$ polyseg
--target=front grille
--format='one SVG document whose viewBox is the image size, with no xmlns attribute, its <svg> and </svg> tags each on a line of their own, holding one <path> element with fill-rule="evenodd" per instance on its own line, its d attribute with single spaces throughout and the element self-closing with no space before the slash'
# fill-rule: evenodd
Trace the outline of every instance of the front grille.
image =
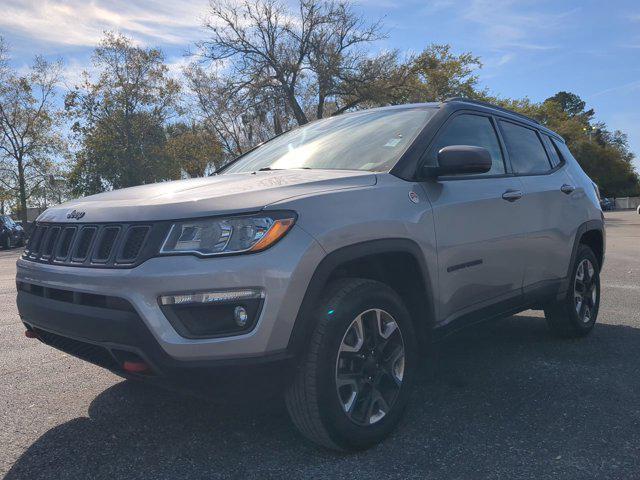
<svg viewBox="0 0 640 480">
<path fill-rule="evenodd" d="M 161 223 L 153 225 L 129 224 L 72 224 L 38 223 L 27 245 L 23 258 L 40 263 L 53 263 L 58 265 L 81 266 L 100 268 L 132 268 L 157 253 L 160 241 L 164 238 L 168 226 Z"/>
</svg>

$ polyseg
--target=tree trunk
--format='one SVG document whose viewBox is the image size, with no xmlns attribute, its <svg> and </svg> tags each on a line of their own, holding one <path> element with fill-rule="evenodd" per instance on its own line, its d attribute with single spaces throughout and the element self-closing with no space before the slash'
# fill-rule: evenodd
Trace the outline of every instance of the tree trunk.
<svg viewBox="0 0 640 480">
<path fill-rule="evenodd" d="M 318 97 L 317 114 L 317 119 L 319 119 L 323 118 L 324 112 L 324 107 L 325 99 L 324 95 L 320 94 Z"/>
<path fill-rule="evenodd" d="M 279 135 L 283 133 L 283 131 L 278 110 L 274 111 L 274 131 L 276 135 Z"/>
<path fill-rule="evenodd" d="M 273 121 L 274 131 L 276 135 L 279 135 L 283 133 L 282 123 L 281 120 L 280 115 L 280 111 L 277 99 L 274 99 L 273 112 Z"/>
<path fill-rule="evenodd" d="M 295 92 L 291 89 L 287 89 L 287 99 L 292 109 L 294 115 L 299 126 L 301 126 L 309 122 L 295 95 Z"/>
<path fill-rule="evenodd" d="M 23 162 L 21 157 L 17 159 L 18 172 L 19 190 L 20 216 L 24 226 L 26 227 L 27 223 L 27 200 L 25 180 L 24 173 L 24 167 Z"/>
</svg>

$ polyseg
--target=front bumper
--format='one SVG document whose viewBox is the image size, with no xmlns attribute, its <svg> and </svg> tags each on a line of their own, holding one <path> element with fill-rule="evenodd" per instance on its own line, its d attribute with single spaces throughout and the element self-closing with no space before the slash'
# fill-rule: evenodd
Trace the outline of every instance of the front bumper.
<svg viewBox="0 0 640 480">
<path fill-rule="evenodd" d="M 100 269 L 42 264 L 20 259 L 17 266 L 17 281 L 49 288 L 125 299 L 132 307 L 130 312 L 114 311 L 46 298 L 21 291 L 18 296 L 18 309 L 26 324 L 60 336 L 98 344 L 108 349 L 115 346 L 130 347 L 149 360 L 169 367 L 176 361 L 179 365 L 244 360 L 285 356 L 294 322 L 313 271 L 325 254 L 318 243 L 299 227 L 294 227 L 284 239 L 269 250 L 255 254 L 203 259 L 187 255 L 153 258 L 132 269 Z M 160 295 L 195 291 L 245 288 L 259 287 L 265 290 L 264 303 L 255 328 L 246 334 L 224 338 L 191 339 L 180 336 L 164 315 L 158 303 Z"/>
</svg>

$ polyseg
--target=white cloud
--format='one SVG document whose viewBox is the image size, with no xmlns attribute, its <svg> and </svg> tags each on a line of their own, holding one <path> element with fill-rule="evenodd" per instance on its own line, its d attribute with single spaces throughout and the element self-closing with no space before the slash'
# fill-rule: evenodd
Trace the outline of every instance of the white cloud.
<svg viewBox="0 0 640 480">
<path fill-rule="evenodd" d="M 128 35 L 143 43 L 166 44 L 185 44 L 197 39 L 202 17 L 207 13 L 207 0 L 172 1 L 152 0 L 125 1 L 119 0 L 68 0 L 3 0 L 2 14 L 0 18 L 0 29 L 6 32 L 14 32 L 34 39 L 59 45 L 82 46 L 93 46 L 100 38 L 104 30 L 116 30 Z"/>
<path fill-rule="evenodd" d="M 557 47 L 544 42 L 538 40 L 544 38 L 549 32 L 558 28 L 566 23 L 566 19 L 575 13 L 575 10 L 553 13 L 545 13 L 541 11 L 539 2 L 504 0 L 473 0 L 461 9 L 463 19 L 479 25 L 483 32 L 483 40 L 495 48 L 502 48 L 532 50 L 549 50 Z"/>
<path fill-rule="evenodd" d="M 597 97 L 613 93 L 619 94 L 624 93 L 628 94 L 636 91 L 640 91 L 640 79 L 635 81 L 629 82 L 624 84 L 602 90 L 595 93 L 590 96 Z"/>
</svg>

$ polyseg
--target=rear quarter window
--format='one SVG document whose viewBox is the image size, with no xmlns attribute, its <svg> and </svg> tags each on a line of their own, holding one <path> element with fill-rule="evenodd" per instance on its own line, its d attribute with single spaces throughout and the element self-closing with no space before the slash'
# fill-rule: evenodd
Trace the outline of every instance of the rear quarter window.
<svg viewBox="0 0 640 480">
<path fill-rule="evenodd" d="M 542 134 L 542 138 L 544 143 L 547 149 L 547 153 L 549 154 L 549 158 L 551 162 L 552 167 L 555 168 L 562 163 L 562 156 L 554 143 L 551 138 L 547 135 Z"/>
<path fill-rule="evenodd" d="M 538 174 L 548 172 L 552 167 L 544 147 L 538 134 L 535 130 L 506 121 L 501 120 L 500 124 L 504 139 L 514 172 L 520 174 Z"/>
</svg>

